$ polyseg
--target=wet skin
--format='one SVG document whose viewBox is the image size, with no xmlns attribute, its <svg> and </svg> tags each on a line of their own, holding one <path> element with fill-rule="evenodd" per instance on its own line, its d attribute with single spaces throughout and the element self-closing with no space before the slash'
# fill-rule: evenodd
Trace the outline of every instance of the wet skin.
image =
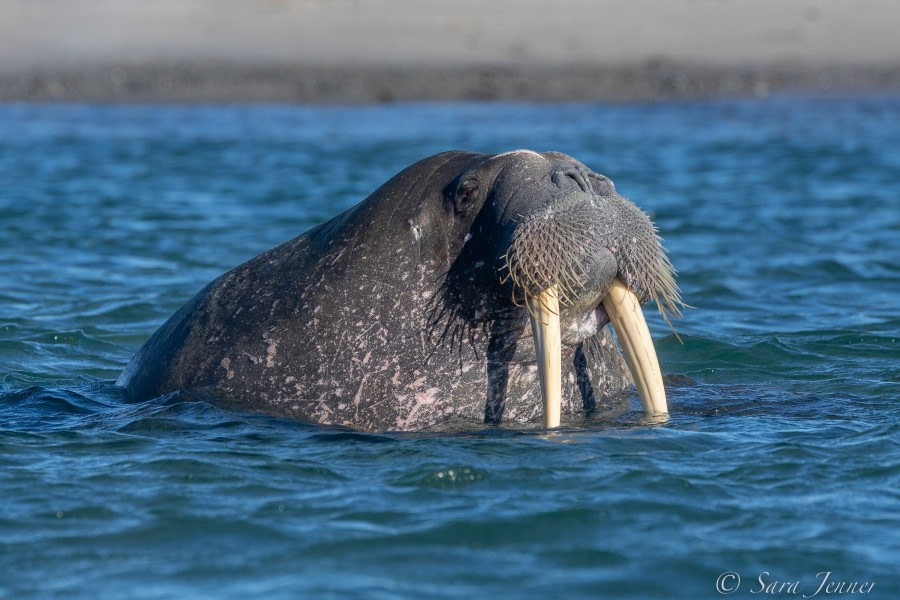
<svg viewBox="0 0 900 600">
<path fill-rule="evenodd" d="M 659 273 L 669 268 L 649 218 L 616 192 L 612 183 L 565 154 L 522 151 L 491 155 L 453 151 L 427 158 L 403 170 L 355 207 L 228 272 L 206 286 L 163 325 L 136 354 L 118 381 L 130 399 L 140 401 L 178 390 L 241 408 L 372 431 L 437 429 L 455 424 L 539 421 L 542 411 L 534 342 L 524 299 L 545 285 L 560 286 L 562 415 L 582 414 L 599 406 L 619 402 L 631 379 L 609 331 L 602 301 L 617 276 L 644 302 L 652 297 L 668 302 L 666 278 Z"/>
</svg>

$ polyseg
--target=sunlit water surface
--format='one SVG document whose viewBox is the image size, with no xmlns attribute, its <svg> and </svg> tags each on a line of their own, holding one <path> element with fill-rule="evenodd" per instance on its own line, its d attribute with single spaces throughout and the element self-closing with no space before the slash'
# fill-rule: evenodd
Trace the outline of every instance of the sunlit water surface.
<svg viewBox="0 0 900 600">
<path fill-rule="evenodd" d="M 0 108 L 0 596 L 4 598 L 471 598 L 718 597 L 718 583 L 750 598 L 771 582 L 799 582 L 800 593 L 813 594 L 822 579 L 875 583 L 867 597 L 900 598 L 900 410 L 898 406 L 900 309 L 900 100 L 896 97 L 811 98 L 783 97 L 764 100 L 632 105 L 540 105 L 444 104 L 365 107 L 5 105 Z M 569 153 L 615 181 L 619 190 L 653 216 L 671 252 L 690 309 L 677 325 L 681 344 L 656 316 L 651 321 L 668 387 L 671 419 L 665 426 L 642 426 L 638 407 L 614 423 L 587 421 L 554 433 L 487 428 L 463 434 L 355 434 L 218 408 L 172 396 L 138 405 L 126 405 L 112 383 L 133 352 L 181 304 L 216 275 L 352 205 L 406 165 L 435 152 L 456 148 L 495 152 L 524 147 Z"/>
</svg>

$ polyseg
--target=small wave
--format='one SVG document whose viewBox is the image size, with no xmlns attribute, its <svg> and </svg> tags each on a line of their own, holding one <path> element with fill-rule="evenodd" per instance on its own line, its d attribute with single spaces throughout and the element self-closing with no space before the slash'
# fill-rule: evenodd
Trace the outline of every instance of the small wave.
<svg viewBox="0 0 900 600">
<path fill-rule="evenodd" d="M 120 406 L 120 402 L 111 386 L 100 384 L 89 384 L 81 387 L 56 387 L 32 386 L 18 390 L 0 393 L 0 402 L 4 407 L 4 420 L 1 426 L 4 430 L 19 431 L 53 431 L 79 429 L 96 417 L 114 411 Z"/>
</svg>

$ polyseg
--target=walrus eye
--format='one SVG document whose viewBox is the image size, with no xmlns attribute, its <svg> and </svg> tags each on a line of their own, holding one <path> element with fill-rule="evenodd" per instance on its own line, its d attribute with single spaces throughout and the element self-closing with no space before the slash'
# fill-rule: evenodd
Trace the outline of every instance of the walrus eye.
<svg viewBox="0 0 900 600">
<path fill-rule="evenodd" d="M 467 205 L 474 201 L 477 198 L 479 189 L 479 184 L 477 180 L 469 178 L 461 181 L 456 191 L 454 202 L 457 212 L 463 211 Z"/>
</svg>

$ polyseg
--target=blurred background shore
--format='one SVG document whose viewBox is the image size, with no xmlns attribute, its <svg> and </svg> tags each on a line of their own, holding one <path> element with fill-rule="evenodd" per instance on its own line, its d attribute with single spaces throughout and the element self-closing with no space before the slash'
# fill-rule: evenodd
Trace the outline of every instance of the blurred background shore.
<svg viewBox="0 0 900 600">
<path fill-rule="evenodd" d="M 762 95 L 777 91 L 842 93 L 900 90 L 900 1 L 883 0 L 565 0 L 557 2 L 522 0 L 431 2 L 409 0 L 103 0 L 0 0 L 0 101 L 233 102 L 361 103 L 412 100 L 607 100 L 616 101 Z"/>
</svg>

